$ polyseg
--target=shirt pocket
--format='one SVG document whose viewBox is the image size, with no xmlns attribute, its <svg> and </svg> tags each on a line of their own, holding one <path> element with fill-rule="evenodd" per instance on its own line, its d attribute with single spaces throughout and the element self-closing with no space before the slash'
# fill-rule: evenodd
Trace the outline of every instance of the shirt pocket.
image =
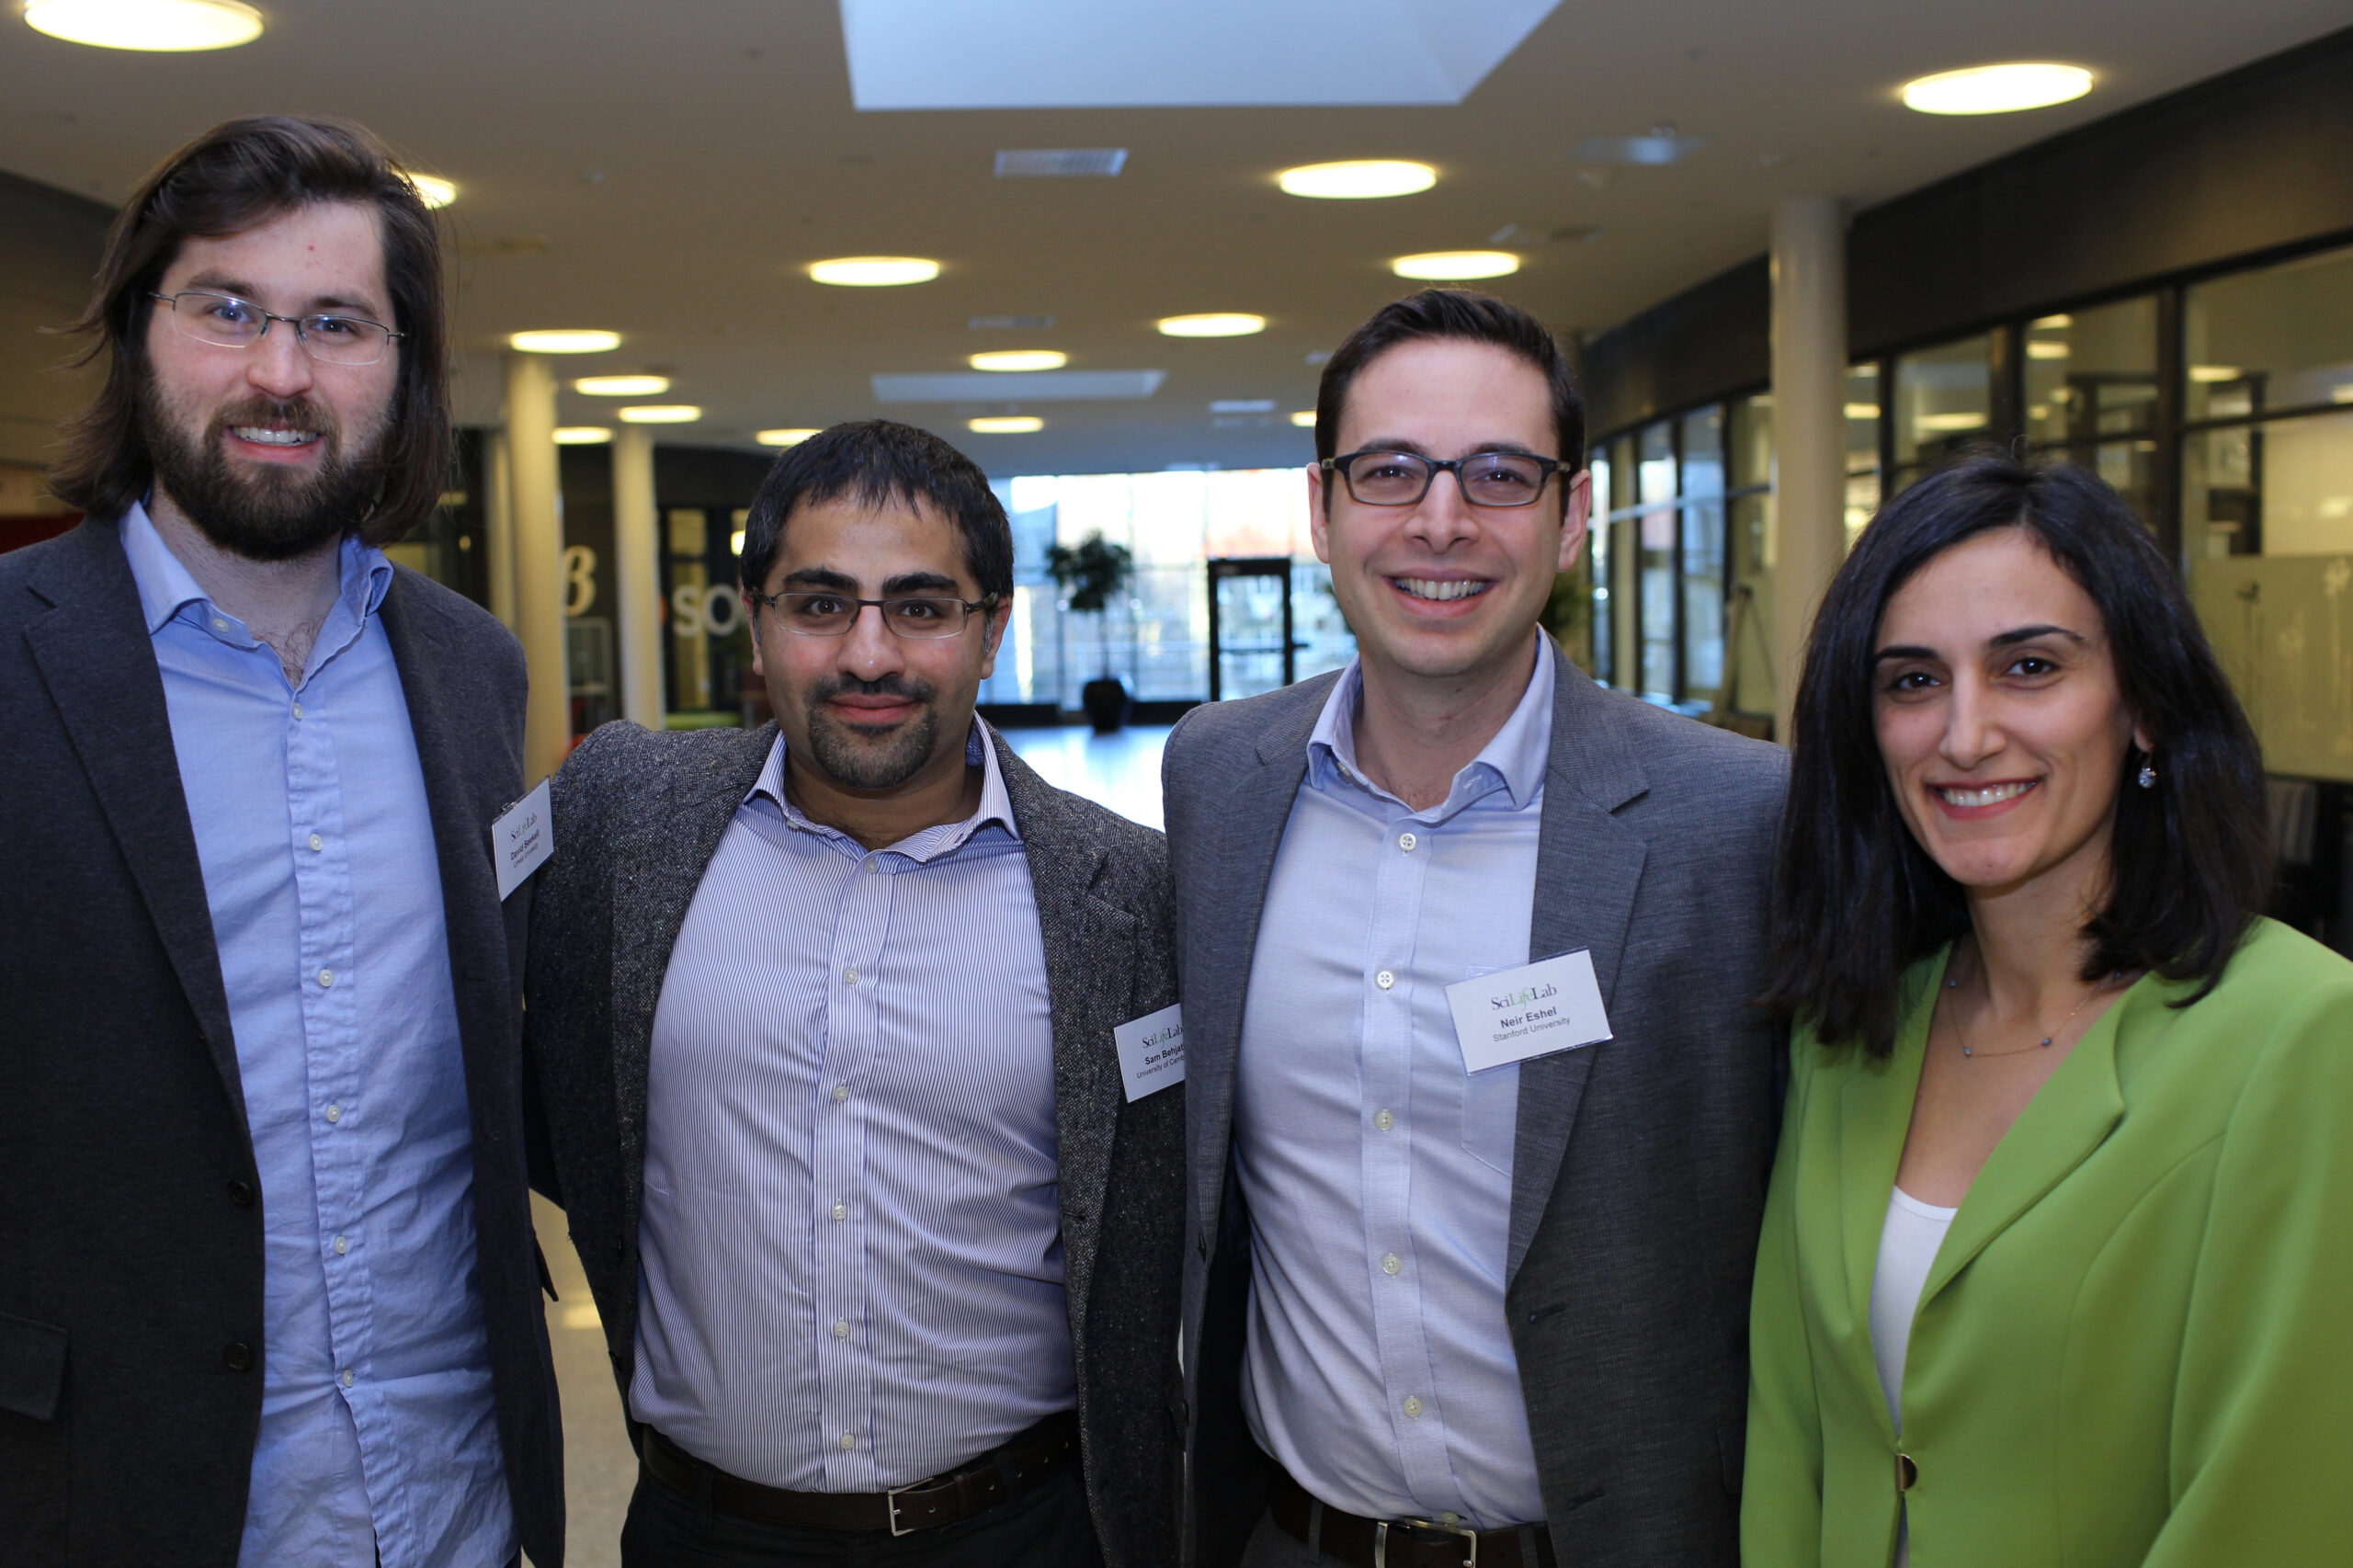
<svg viewBox="0 0 2353 1568">
<path fill-rule="evenodd" d="M 1472 1074 L 1463 1071 L 1457 1041 L 1456 1070 L 1463 1074 L 1460 1117 L 1460 1141 L 1462 1151 L 1507 1178 L 1513 1170 L 1516 1132 L 1518 1063 L 1506 1063 Z M 1516 965 L 1474 965 L 1463 978 L 1469 979 L 1502 971 Z"/>
</svg>

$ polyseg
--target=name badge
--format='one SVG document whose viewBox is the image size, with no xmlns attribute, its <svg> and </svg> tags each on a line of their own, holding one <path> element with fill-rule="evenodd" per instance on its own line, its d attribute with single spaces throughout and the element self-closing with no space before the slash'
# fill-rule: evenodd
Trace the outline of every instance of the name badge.
<svg viewBox="0 0 2353 1568">
<path fill-rule="evenodd" d="M 1128 1102 L 1132 1102 L 1165 1087 L 1185 1082 L 1186 1073 L 1183 1028 L 1179 1006 L 1172 1006 L 1115 1028 L 1114 1031 Z"/>
<path fill-rule="evenodd" d="M 499 897 L 504 900 L 548 859 L 552 850 L 551 781 L 544 780 L 494 822 L 492 836 L 497 870 Z"/>
<path fill-rule="evenodd" d="M 1553 958 L 1461 981 L 1445 987 L 1467 1071 L 1474 1072 L 1612 1039 L 1588 949 L 1580 949 Z"/>
</svg>

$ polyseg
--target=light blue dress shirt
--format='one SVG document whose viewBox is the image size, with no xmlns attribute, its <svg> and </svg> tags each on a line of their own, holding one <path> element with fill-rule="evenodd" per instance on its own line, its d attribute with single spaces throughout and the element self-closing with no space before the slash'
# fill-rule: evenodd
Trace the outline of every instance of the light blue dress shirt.
<svg viewBox="0 0 2353 1568">
<path fill-rule="evenodd" d="M 1053 1045 L 1044 957 L 1029 865 L 986 727 L 975 719 L 966 757 L 986 771 L 976 813 L 874 851 L 804 815 L 786 799 L 783 739 L 719 842 L 682 925 L 655 1010 L 651 1044 L 640 1240 L 642 1264 L 631 1412 L 695 1455 L 737 1476 L 794 1491 L 872 1493 L 948 1471 L 1076 1402 L 1061 1238 Z"/>
<path fill-rule="evenodd" d="M 483 1568 L 509 1562 L 517 1547 L 496 1428 L 486 1333 L 476 1284 L 471 1134 L 435 840 L 399 672 L 377 612 L 393 574 L 382 552 L 346 540 L 339 591 L 298 686 L 289 686 L 278 655 L 209 598 L 137 506 L 121 528 L 157 660 L 214 928 L 262 1195 L 266 1263 L 261 1422 L 251 1466 L 241 1564 L 343 1568 Z"/>
<path fill-rule="evenodd" d="M 1518 1072 L 1516 1063 L 1467 1073 L 1443 987 L 1527 961 L 1554 683 L 1552 659 L 1540 644 L 1534 676 L 1510 718 L 1435 806 L 1415 812 L 1358 771 L 1353 737 L 1361 669 L 1353 663 L 1334 687 L 1309 741 L 1309 759 L 1265 898 L 1242 1028 L 1233 1131 L 1237 1175 L 1253 1220 L 1253 1273 L 1243 1386 L 1245 1411 L 1258 1444 L 1325 1505 L 1374 1518 L 1450 1517 L 1484 1528 L 1544 1518 L 1504 1294 Z"/>
</svg>

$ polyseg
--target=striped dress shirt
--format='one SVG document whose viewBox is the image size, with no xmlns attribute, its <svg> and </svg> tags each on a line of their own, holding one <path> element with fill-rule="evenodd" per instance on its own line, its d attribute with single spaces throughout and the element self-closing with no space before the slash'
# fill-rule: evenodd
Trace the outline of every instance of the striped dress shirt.
<svg viewBox="0 0 2353 1568">
<path fill-rule="evenodd" d="M 799 1491 L 873 1493 L 949 1470 L 1076 1402 L 1060 1230 L 1054 1061 L 1044 957 L 1027 859 L 986 727 L 975 718 L 966 759 L 985 772 L 977 812 L 875 851 L 807 818 L 787 800 L 782 737 L 720 842 L 685 918 L 665 977 L 652 1031 L 640 1239 L 642 1272 L 631 1412 L 698 1457 L 743 1478 Z"/>
</svg>

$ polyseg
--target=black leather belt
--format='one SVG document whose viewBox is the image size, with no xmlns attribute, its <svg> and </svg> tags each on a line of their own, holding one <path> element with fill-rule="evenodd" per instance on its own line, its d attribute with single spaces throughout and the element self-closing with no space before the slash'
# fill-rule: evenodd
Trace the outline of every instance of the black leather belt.
<svg viewBox="0 0 2353 1568">
<path fill-rule="evenodd" d="M 1079 1437 L 1075 1413 L 1063 1412 L 1047 1418 L 957 1470 L 879 1494 L 806 1493 L 772 1487 L 731 1475 L 693 1456 L 653 1428 L 646 1427 L 641 1451 L 645 1471 L 672 1487 L 699 1498 L 707 1485 L 712 1508 L 743 1518 L 851 1531 L 886 1531 L 895 1536 L 961 1522 L 1016 1495 L 1078 1460 Z"/>
<path fill-rule="evenodd" d="M 1558 1568 L 1547 1527 L 1540 1523 L 1483 1531 L 1427 1519 L 1375 1520 L 1347 1514 L 1323 1505 L 1278 1465 L 1270 1465 L 1269 1513 L 1277 1526 L 1313 1549 L 1356 1568 Z"/>
</svg>

